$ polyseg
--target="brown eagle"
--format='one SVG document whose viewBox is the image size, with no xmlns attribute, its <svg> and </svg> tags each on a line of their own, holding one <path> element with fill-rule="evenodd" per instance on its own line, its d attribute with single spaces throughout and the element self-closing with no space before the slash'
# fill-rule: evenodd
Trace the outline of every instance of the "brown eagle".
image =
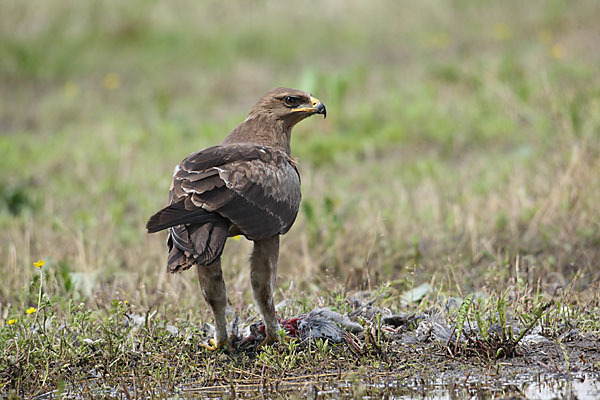
<svg viewBox="0 0 600 400">
<path fill-rule="evenodd" d="M 262 344 L 272 343 L 277 340 L 279 327 L 273 300 L 279 249 L 279 236 L 288 232 L 296 218 L 301 198 L 300 177 L 295 163 L 290 154 L 291 129 L 300 121 L 314 114 L 326 115 L 326 107 L 308 92 L 285 88 L 277 88 L 266 93 L 251 110 L 247 118 L 230 132 L 221 144 L 191 154 L 176 167 L 169 195 L 169 205 L 150 217 L 146 226 L 149 234 L 168 228 L 168 257 L 167 268 L 169 272 L 178 272 L 196 265 L 203 296 L 212 309 L 215 319 L 215 348 L 226 346 L 229 341 L 225 319 L 226 290 L 222 274 L 220 258 L 227 238 L 241 234 L 255 243 L 250 260 L 252 290 L 266 327 L 266 338 Z"/>
</svg>

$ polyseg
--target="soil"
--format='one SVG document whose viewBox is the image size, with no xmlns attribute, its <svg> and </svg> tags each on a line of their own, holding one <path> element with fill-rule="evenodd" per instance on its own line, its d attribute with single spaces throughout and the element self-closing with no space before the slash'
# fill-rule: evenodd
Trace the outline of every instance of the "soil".
<svg viewBox="0 0 600 400">
<path fill-rule="evenodd" d="M 432 398 L 485 398 L 526 399 L 559 398 L 577 399 L 600 398 L 600 340 L 593 335 L 574 337 L 562 343 L 549 341 L 543 343 L 519 346 L 514 357 L 496 360 L 491 360 L 471 354 L 452 356 L 447 348 L 438 342 L 406 344 L 398 342 L 388 346 L 386 354 L 381 355 L 383 361 L 379 369 L 366 369 L 359 366 L 350 369 L 338 363 L 337 368 L 324 369 L 310 375 L 295 375 L 289 371 L 280 376 L 263 370 L 261 376 L 251 375 L 240 370 L 224 380 L 223 384 L 203 387 L 181 386 L 182 394 L 218 398 L 225 395 L 247 398 L 293 398 L 297 396 L 313 398 Z"/>
</svg>

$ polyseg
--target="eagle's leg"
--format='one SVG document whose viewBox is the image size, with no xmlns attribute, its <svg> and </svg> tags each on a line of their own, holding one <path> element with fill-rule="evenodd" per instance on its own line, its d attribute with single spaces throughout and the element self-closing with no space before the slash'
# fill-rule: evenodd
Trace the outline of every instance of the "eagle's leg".
<svg viewBox="0 0 600 400">
<path fill-rule="evenodd" d="M 250 259 L 251 265 L 250 279 L 254 297 L 264 321 L 266 337 L 260 346 L 273 343 L 279 340 L 278 331 L 280 329 L 273 300 L 273 295 L 276 278 L 279 249 L 279 234 L 272 237 L 254 242 L 254 248 Z"/>
<path fill-rule="evenodd" d="M 227 333 L 227 324 L 225 316 L 226 301 L 226 289 L 222 273 L 220 257 L 218 260 L 208 265 L 197 265 L 197 269 L 198 277 L 202 292 L 205 299 L 213 311 L 215 323 L 215 336 L 214 341 L 216 342 L 213 348 L 207 347 L 210 349 L 215 349 L 225 347 L 230 344 Z"/>
</svg>

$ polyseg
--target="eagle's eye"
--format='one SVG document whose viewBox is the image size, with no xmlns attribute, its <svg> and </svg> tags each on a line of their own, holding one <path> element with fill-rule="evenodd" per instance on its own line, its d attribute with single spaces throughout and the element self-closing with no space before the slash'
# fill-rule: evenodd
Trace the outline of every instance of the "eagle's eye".
<svg viewBox="0 0 600 400">
<path fill-rule="evenodd" d="M 282 100 L 284 100 L 284 104 L 288 107 L 296 107 L 300 104 L 300 100 L 298 97 L 294 96 L 287 96 Z"/>
</svg>

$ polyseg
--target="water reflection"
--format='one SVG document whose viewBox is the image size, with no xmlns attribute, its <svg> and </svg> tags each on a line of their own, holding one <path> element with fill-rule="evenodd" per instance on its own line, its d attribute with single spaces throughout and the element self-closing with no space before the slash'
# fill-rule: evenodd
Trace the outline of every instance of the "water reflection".
<svg viewBox="0 0 600 400">
<path fill-rule="evenodd" d="M 598 378 L 584 377 L 568 380 L 559 380 L 555 379 L 528 385 L 524 393 L 527 399 L 531 400 L 556 398 L 557 399 L 576 399 L 580 400 L 589 399 L 596 399 L 600 398 L 600 384 Z"/>
</svg>

